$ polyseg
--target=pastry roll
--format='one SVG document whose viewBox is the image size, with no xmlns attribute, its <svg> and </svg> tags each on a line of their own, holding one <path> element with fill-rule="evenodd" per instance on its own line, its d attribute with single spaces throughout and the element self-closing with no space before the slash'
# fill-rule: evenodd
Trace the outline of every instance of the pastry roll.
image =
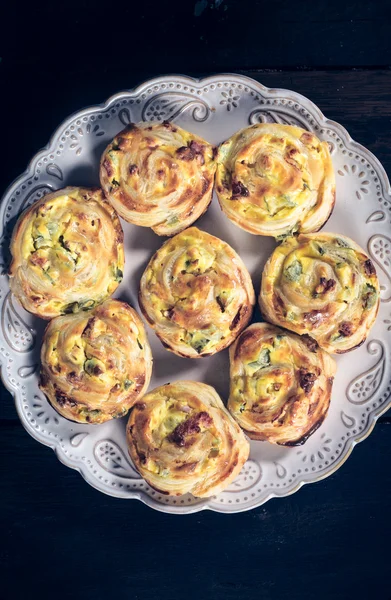
<svg viewBox="0 0 391 600">
<path fill-rule="evenodd" d="M 310 338 L 301 337 L 266 323 L 257 323 L 247 327 L 230 348 L 230 393 L 228 408 L 239 424 L 252 439 L 263 440 L 282 445 L 292 446 L 302 444 L 321 425 L 328 411 L 333 380 L 336 368 L 335 361 Z"/>
<path fill-rule="evenodd" d="M 10 247 L 12 256 L 10 271 L 10 288 L 20 301 L 25 309 L 42 318 L 49 319 L 62 314 L 91 309 L 111 295 L 118 286 L 123 277 L 124 263 L 123 232 L 116 212 L 106 200 L 100 189 L 89 189 L 74 187 L 68 187 L 47 195 L 24 211 L 19 218 L 14 229 Z"/>
<path fill-rule="evenodd" d="M 251 278 L 241 259 L 229 245 L 216 237 L 192 227 L 170 239 L 157 251 L 150 261 L 141 279 L 139 297 L 139 304 L 145 317 L 165 346 L 170 350 L 181 356 L 192 358 L 207 356 L 218 352 L 229 345 L 250 320 L 255 299 Z"/>
<path fill-rule="evenodd" d="M 217 494 L 226 488 L 234 478 L 238 475 L 249 455 L 249 444 L 241 430 L 229 414 L 215 390 L 210 386 L 195 381 L 178 381 L 154 389 L 135 405 L 130 414 L 127 430 L 127 437 L 130 456 L 141 475 L 152 487 L 163 493 L 175 496 L 185 494 L 189 492 L 198 497 L 207 497 Z"/>
<path fill-rule="evenodd" d="M 265 123 L 251 126 L 238 132 L 219 147 L 216 177 L 216 190 L 221 207 L 229 219 L 245 230 L 253 234 L 278 237 L 291 235 L 295 232 L 305 233 L 318 231 L 329 218 L 335 202 L 335 178 L 328 146 L 326 142 L 322 142 L 313 134 L 298 127 L 286 125 Z"/>
<path fill-rule="evenodd" d="M 100 174 L 101 184 L 106 196 L 121 216 L 127 221 L 136 225 L 152 228 L 157 235 L 171 236 L 181 231 L 193 223 L 206 211 L 211 199 L 216 163 L 215 159 L 216 149 L 200 137 L 188 132 L 169 122 L 160 123 L 152 124 L 147 123 L 131 124 L 118 134 L 106 149 L 102 156 Z"/>
<path fill-rule="evenodd" d="M 124 302 L 109 299 L 88 313 L 83 312 L 57 317 L 50 322 L 45 332 L 41 352 L 41 365 L 40 386 L 51 404 L 64 417 L 75 422 L 98 424 L 116 418 L 124 416 L 132 405 L 142 396 L 149 384 L 152 366 L 152 355 L 143 324 L 136 311 Z"/>
<path fill-rule="evenodd" d="M 317 233 L 288 238 L 277 247 L 267 262 L 263 272 L 259 301 L 262 312 L 266 320 L 301 334 L 309 334 L 325 350 L 331 353 L 344 353 L 362 344 L 366 338 L 375 320 L 379 305 L 379 285 L 374 265 L 360 247 L 348 237 L 331 233 Z"/>
</svg>

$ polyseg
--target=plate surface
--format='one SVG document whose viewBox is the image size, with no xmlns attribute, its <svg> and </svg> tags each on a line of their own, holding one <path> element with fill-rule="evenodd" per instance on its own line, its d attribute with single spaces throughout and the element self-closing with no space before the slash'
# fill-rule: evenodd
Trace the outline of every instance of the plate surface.
<svg viewBox="0 0 391 600">
<path fill-rule="evenodd" d="M 391 405 L 391 367 L 389 358 L 391 331 L 391 190 L 385 171 L 377 159 L 365 148 L 353 141 L 342 126 L 325 118 L 318 108 L 305 97 L 287 90 L 269 89 L 246 77 L 228 74 L 214 76 L 200 81 L 181 76 L 167 76 L 148 81 L 134 90 L 116 94 L 103 105 L 85 109 L 67 119 L 57 130 L 48 145 L 33 158 L 25 173 L 6 191 L 0 210 L 0 220 L 2 231 L 0 293 L 0 346 L 3 382 L 14 396 L 17 410 L 24 427 L 38 441 L 53 448 L 62 463 L 78 470 L 90 485 L 112 496 L 139 499 L 155 509 L 175 513 L 189 513 L 208 508 L 220 512 L 236 512 L 251 509 L 274 497 L 282 497 L 297 491 L 303 484 L 314 482 L 331 474 L 345 461 L 355 445 L 370 433 L 378 416 Z M 54 411 L 38 388 L 39 350 L 45 323 L 25 312 L 10 294 L 6 272 L 9 260 L 9 239 L 18 214 L 27 206 L 47 193 L 68 185 L 97 185 L 99 158 L 108 141 L 128 123 L 142 120 L 159 121 L 168 119 L 216 144 L 221 142 L 246 125 L 259 122 L 274 122 L 298 125 L 312 131 L 320 138 L 329 142 L 337 181 L 337 200 L 335 210 L 324 230 L 349 235 L 365 249 L 376 265 L 381 287 L 381 303 L 378 318 L 365 344 L 351 353 L 337 357 L 338 368 L 329 413 L 323 424 L 302 447 L 286 448 L 262 442 L 251 442 L 251 455 L 240 475 L 224 493 L 206 500 L 191 497 L 168 498 L 151 489 L 136 472 L 127 454 L 125 439 L 126 418 L 95 426 L 67 422 Z M 228 351 L 197 361 L 177 357 L 164 349 L 151 329 L 146 326 L 154 357 L 154 371 L 150 388 L 178 379 L 194 379 L 213 385 L 224 400 L 228 397 L 229 383 Z M 275 246 L 274 240 L 248 234 L 232 224 L 222 213 L 214 196 L 208 212 L 197 222 L 197 226 L 225 240 L 240 254 L 251 273 L 257 295 L 263 266 Z M 129 302 L 138 310 L 137 295 L 139 280 L 149 258 L 164 240 L 149 230 L 124 223 L 126 262 L 125 277 L 115 296 Z"/>
</svg>

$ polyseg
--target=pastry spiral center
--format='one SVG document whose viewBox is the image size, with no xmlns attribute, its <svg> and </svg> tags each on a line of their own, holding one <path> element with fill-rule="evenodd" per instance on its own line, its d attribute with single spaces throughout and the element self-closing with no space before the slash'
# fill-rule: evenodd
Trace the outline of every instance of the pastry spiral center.
<svg viewBox="0 0 391 600">
<path fill-rule="evenodd" d="M 172 154 L 162 147 L 157 147 L 153 149 L 148 148 L 140 149 L 135 153 L 130 152 L 126 154 L 121 166 L 121 179 L 127 193 L 133 198 L 150 204 L 155 205 L 164 198 L 177 194 L 185 182 L 184 174 L 179 163 Z M 187 186 L 190 183 L 186 181 Z"/>
<path fill-rule="evenodd" d="M 319 373 L 314 369 L 303 369 L 299 356 L 295 354 L 286 336 L 278 336 L 273 340 L 255 347 L 243 357 L 243 373 L 233 379 L 233 386 L 241 399 L 240 413 L 248 414 L 255 423 L 283 423 L 286 419 L 298 426 L 306 417 L 306 413 L 298 411 L 295 401 L 300 394 L 310 391 Z"/>
<path fill-rule="evenodd" d="M 337 257 L 328 253 L 319 245 L 316 249 L 308 245 L 288 254 L 283 262 L 280 281 L 280 289 L 288 304 L 299 307 L 302 312 L 325 308 L 331 303 L 334 303 L 334 314 L 345 311 L 347 304 L 357 298 L 359 281 L 358 272 L 354 262 L 347 262 L 347 258 L 341 255 Z"/>
</svg>

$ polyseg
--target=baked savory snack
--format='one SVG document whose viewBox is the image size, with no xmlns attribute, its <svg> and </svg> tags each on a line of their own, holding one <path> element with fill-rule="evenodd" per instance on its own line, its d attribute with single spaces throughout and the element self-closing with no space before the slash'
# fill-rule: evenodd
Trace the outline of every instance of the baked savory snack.
<svg viewBox="0 0 391 600">
<path fill-rule="evenodd" d="M 374 265 L 360 247 L 348 237 L 331 233 L 317 233 L 288 238 L 275 249 L 264 268 L 259 299 L 261 310 L 266 320 L 301 334 L 308 334 L 314 338 L 323 349 L 331 353 L 344 353 L 362 344 L 366 338 L 375 320 L 379 305 L 379 285 Z"/>
<path fill-rule="evenodd" d="M 54 408 L 65 418 L 81 423 L 102 423 L 108 420 L 124 416 L 132 405 L 142 396 L 149 384 L 152 366 L 152 355 L 143 324 L 136 311 L 124 302 L 109 299 L 88 313 L 83 312 L 57 317 L 50 322 L 45 331 L 41 352 L 41 364 L 40 387 Z"/>
<path fill-rule="evenodd" d="M 220 204 L 227 217 L 243 229 L 253 234 L 278 237 L 286 236 L 298 231 L 302 233 L 314 232 L 320 229 L 330 216 L 335 202 L 335 179 L 333 167 L 327 143 L 319 140 L 315 135 L 296 126 L 266 123 L 251 126 L 236 133 L 219 147 L 216 175 L 216 189 Z"/>
<path fill-rule="evenodd" d="M 146 319 L 166 347 L 180 356 L 195 358 L 211 355 L 227 347 L 250 320 L 255 300 L 254 292 L 250 276 L 241 259 L 229 245 L 216 237 L 192 227 L 165 242 L 151 259 L 141 279 L 139 297 L 140 307 Z"/>
<path fill-rule="evenodd" d="M 142 476 L 153 488 L 164 493 L 177 496 L 190 492 L 196 497 L 208 497 L 223 491 L 239 473 L 249 455 L 249 444 L 241 430 L 224 406 L 216 391 L 210 386 L 195 381 L 179 381 L 154 389 L 135 405 L 130 414 L 127 430 L 128 447 L 131 458 Z"/>
<path fill-rule="evenodd" d="M 239 424 L 251 438 L 289 446 L 300 445 L 321 425 L 328 411 L 334 375 L 336 368 L 335 361 L 310 338 L 301 337 L 268 323 L 255 323 L 242 332 L 230 349 L 230 393 L 228 408 Z"/>
<path fill-rule="evenodd" d="M 196 221 L 206 210 L 211 200 L 214 176 L 216 167 L 216 149 L 200 137 L 184 130 L 165 120 L 163 123 L 147 123 L 131 124 L 118 134 L 105 150 L 101 160 L 100 178 L 102 187 L 107 197 L 118 212 L 125 220 L 136 225 L 152 228 L 157 235 L 171 236 L 181 231 Z"/>
<path fill-rule="evenodd" d="M 10 247 L 12 258 L 10 269 L 10 288 L 26 310 L 44 319 L 50 319 L 61 314 L 90 309 L 110 296 L 118 286 L 123 277 L 124 263 L 123 232 L 116 212 L 106 200 L 101 190 L 72 187 L 68 187 L 47 195 L 25 210 L 19 218 L 14 229 Z"/>
</svg>

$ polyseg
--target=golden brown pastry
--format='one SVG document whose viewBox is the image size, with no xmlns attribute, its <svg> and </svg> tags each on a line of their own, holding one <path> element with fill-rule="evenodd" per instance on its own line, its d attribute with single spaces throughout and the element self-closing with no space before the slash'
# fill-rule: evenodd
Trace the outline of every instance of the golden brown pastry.
<svg viewBox="0 0 391 600">
<path fill-rule="evenodd" d="M 124 263 L 123 232 L 117 215 L 111 205 L 105 200 L 101 189 L 89 189 L 74 187 L 68 187 L 45 196 L 24 211 L 19 218 L 13 232 L 11 243 L 12 262 L 10 268 L 10 288 L 20 301 L 25 309 L 44 319 L 49 319 L 62 314 L 90 309 L 110 296 L 118 286 L 123 277 Z"/>
<path fill-rule="evenodd" d="M 147 320 L 166 347 L 180 356 L 195 358 L 211 355 L 227 347 L 250 320 L 255 299 L 251 278 L 241 259 L 229 245 L 216 237 L 192 227 L 170 239 L 157 251 L 150 261 L 142 277 L 140 285 L 139 304 Z"/>
<path fill-rule="evenodd" d="M 219 147 L 216 177 L 216 188 L 221 207 L 230 220 L 248 232 L 259 235 L 281 237 L 297 232 L 305 233 L 318 231 L 329 218 L 335 202 L 335 178 L 328 146 L 326 142 L 322 142 L 313 134 L 298 127 L 271 123 L 264 123 L 251 126 L 236 133 Z"/>
<path fill-rule="evenodd" d="M 331 353 L 342 353 L 351 350 L 364 342 L 375 320 L 379 304 L 379 285 L 374 265 L 360 247 L 348 237 L 331 233 L 317 233 L 288 238 L 277 247 L 267 262 L 263 272 L 259 301 L 262 312 L 266 320 L 301 334 L 308 334 L 314 338 L 323 349 Z"/>
<path fill-rule="evenodd" d="M 328 411 L 333 380 L 336 368 L 335 361 L 310 338 L 301 337 L 266 323 L 257 323 L 247 327 L 230 348 L 230 393 L 228 408 L 239 424 L 252 439 L 263 440 L 282 445 L 292 446 L 302 444 L 321 425 Z"/>
<path fill-rule="evenodd" d="M 135 405 L 130 415 L 127 430 L 127 437 L 130 456 L 143 478 L 155 489 L 170 495 L 181 495 L 189 492 L 198 497 L 207 497 L 217 494 L 226 488 L 239 472 L 249 456 L 249 445 L 242 431 L 229 414 L 215 390 L 210 386 L 195 381 L 178 381 L 154 389 Z"/>
<path fill-rule="evenodd" d="M 51 404 L 63 417 L 81 423 L 102 423 L 108 420 L 124 416 L 132 405 L 142 396 L 149 384 L 152 366 L 152 355 L 143 324 L 135 310 L 125 303 L 110 299 L 88 313 L 82 312 L 58 317 L 52 320 L 45 331 L 41 352 L 41 367 L 40 386 Z"/>
<path fill-rule="evenodd" d="M 180 128 L 172 123 L 166 121 L 162 123 L 147 123 L 131 124 L 118 134 L 109 145 L 102 156 L 100 174 L 101 184 L 107 197 L 118 212 L 125 220 L 136 225 L 152 228 L 157 235 L 171 236 L 181 231 L 193 223 L 206 211 L 211 199 L 216 163 L 215 159 L 216 149 L 201 138 Z"/>
</svg>

